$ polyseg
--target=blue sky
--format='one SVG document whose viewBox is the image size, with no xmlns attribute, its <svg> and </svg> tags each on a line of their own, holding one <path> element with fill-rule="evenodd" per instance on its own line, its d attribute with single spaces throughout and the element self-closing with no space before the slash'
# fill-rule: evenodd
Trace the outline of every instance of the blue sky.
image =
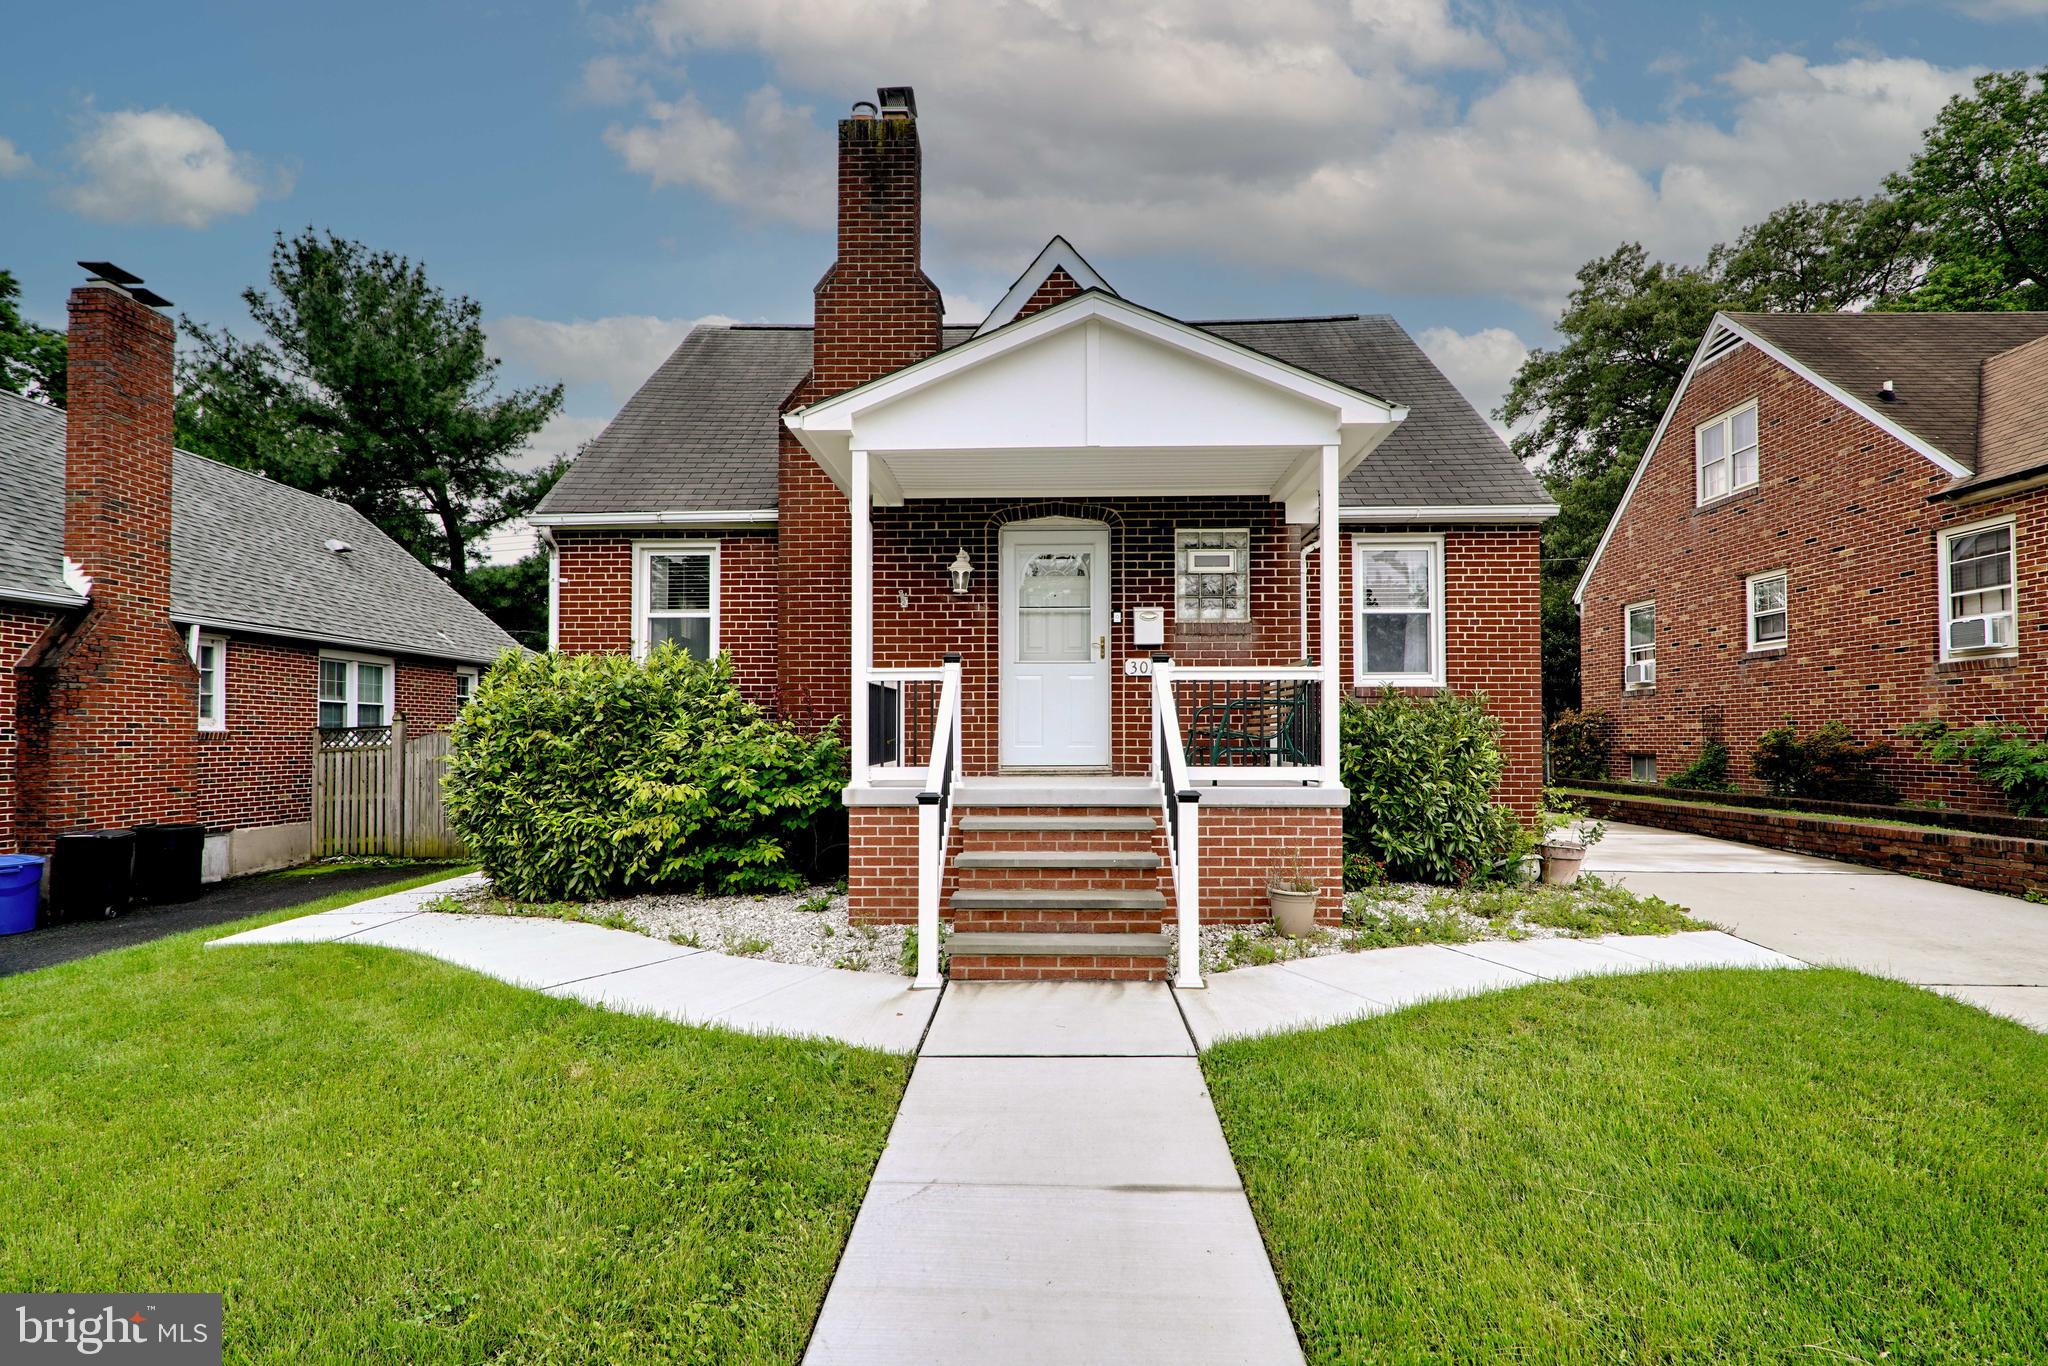
<svg viewBox="0 0 2048 1366">
<path fill-rule="evenodd" d="M 8 18 L 9 78 L 0 88 L 0 265 L 19 275 L 30 315 L 57 324 L 79 259 L 114 259 L 204 321 L 246 327 L 237 291 L 261 278 L 271 233 L 314 224 L 425 260 L 437 282 L 481 301 L 512 380 L 569 380 L 569 412 L 545 437 L 560 447 L 591 435 L 695 318 L 807 320 L 810 287 L 830 258 L 830 123 L 878 83 L 916 85 L 926 149 L 928 266 L 958 317 L 979 316 L 1049 234 L 1063 231 L 1124 294 L 1185 317 L 1368 311 L 1395 313 L 1482 407 L 1490 407 L 1526 346 L 1541 345 L 1575 266 L 1627 238 L 1686 259 L 1785 200 L 1865 191 L 1905 160 L 1932 113 L 1979 69 L 2048 62 L 2048 0 L 1870 0 L 1855 4 L 1460 3 L 1456 0 L 1179 0 L 1173 4 L 935 0 L 653 0 L 647 4 L 160 4 L 28 7 Z"/>
</svg>

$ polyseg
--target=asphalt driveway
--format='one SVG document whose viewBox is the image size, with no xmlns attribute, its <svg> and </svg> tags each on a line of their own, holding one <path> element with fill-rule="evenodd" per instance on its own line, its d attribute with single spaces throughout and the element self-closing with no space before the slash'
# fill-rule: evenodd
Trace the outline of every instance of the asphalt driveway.
<svg viewBox="0 0 2048 1366">
<path fill-rule="evenodd" d="M 1584 869 L 1639 891 L 1668 899 L 1752 942 L 1810 962 L 1844 966 L 1921 985 L 2048 1032 L 2048 906 L 1838 862 L 1617 822 L 1589 853 Z"/>
<path fill-rule="evenodd" d="M 112 919 L 74 921 L 0 938 L 0 978 L 152 940 L 183 931 L 215 925 L 319 899 L 338 892 L 358 890 L 407 879 L 431 868 L 431 864 L 374 868 L 344 868 L 329 872 L 259 875 L 214 885 L 193 901 L 175 905 L 143 907 Z"/>
</svg>

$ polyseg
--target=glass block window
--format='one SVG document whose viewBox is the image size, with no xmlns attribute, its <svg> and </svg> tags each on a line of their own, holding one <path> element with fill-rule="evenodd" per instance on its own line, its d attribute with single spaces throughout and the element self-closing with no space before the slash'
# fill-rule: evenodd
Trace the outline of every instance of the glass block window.
<svg viewBox="0 0 2048 1366">
<path fill-rule="evenodd" d="M 1175 532 L 1176 578 L 1176 620 L 1184 622 L 1250 620 L 1249 529 L 1240 528 L 1219 530 L 1181 529 Z"/>
</svg>

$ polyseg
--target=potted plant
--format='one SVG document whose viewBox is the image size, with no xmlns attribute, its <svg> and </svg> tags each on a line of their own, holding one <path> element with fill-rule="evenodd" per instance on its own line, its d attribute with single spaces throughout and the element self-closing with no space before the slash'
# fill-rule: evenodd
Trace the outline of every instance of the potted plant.
<svg viewBox="0 0 2048 1366">
<path fill-rule="evenodd" d="M 1547 885 L 1568 885 L 1576 880 L 1588 849 L 1605 837 L 1606 825 L 1601 821 L 1586 819 L 1584 810 L 1569 799 L 1556 794 L 1550 794 L 1540 817 L 1540 837 L 1541 881 Z"/>
<path fill-rule="evenodd" d="M 1320 890 L 1318 882 L 1304 871 L 1297 860 L 1293 860 L 1283 869 L 1275 872 L 1269 880 L 1269 896 L 1275 927 L 1280 934 L 1287 937 L 1303 937 L 1315 933 L 1317 904 Z"/>
</svg>

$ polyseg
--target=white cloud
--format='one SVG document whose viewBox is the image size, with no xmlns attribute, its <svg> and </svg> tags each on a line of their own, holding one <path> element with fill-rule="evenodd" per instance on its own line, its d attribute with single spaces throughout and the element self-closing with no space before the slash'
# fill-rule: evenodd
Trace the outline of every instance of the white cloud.
<svg viewBox="0 0 2048 1366">
<path fill-rule="evenodd" d="M 20 151 L 11 140 L 0 136 L 0 179 L 9 178 L 25 174 L 34 168 L 34 161 L 25 153 Z"/>
<path fill-rule="evenodd" d="M 285 194 L 290 188 L 289 177 L 248 155 L 231 150 L 219 130 L 193 114 L 164 108 L 97 114 L 72 150 L 80 177 L 61 193 L 65 203 L 86 217 L 108 222 L 151 222 L 201 229 L 220 217 L 249 212 L 265 194 Z"/>
<path fill-rule="evenodd" d="M 1492 418 L 1492 413 L 1499 405 L 1513 377 L 1529 354 L 1529 347 L 1512 330 L 1493 326 L 1467 335 L 1443 326 L 1422 329 L 1415 338 L 1439 369 L 1505 439 L 1512 431 Z"/>
<path fill-rule="evenodd" d="M 1993 22 L 2020 19 L 2036 19 L 2048 17 L 2048 0 L 1950 0 L 1946 7 L 1972 18 Z"/>
<path fill-rule="evenodd" d="M 1104 256 L 1177 252 L 1254 267 L 1305 270 L 1391 293 L 1506 296 L 1545 310 L 1559 303 L 1580 263 L 1630 238 L 1668 255 L 1691 255 L 1788 200 L 1866 191 L 1908 159 L 1922 130 L 1972 73 L 1915 60 L 1857 57 L 1824 64 L 1781 53 L 1735 64 L 1675 112 L 1640 122 L 1596 111 L 1559 54 L 1569 39 L 1507 5 L 1487 12 L 1443 0 L 1195 0 L 1176 3 L 973 5 L 881 0 L 855 7 L 810 0 L 653 0 L 642 11 L 637 50 L 649 75 L 700 51 L 735 52 L 758 59 L 771 76 L 734 114 L 685 86 L 670 98 L 647 97 L 605 136 L 625 164 L 659 184 L 690 188 L 758 217 L 821 227 L 832 216 L 830 119 L 881 78 L 918 86 L 924 134 L 928 251 L 936 270 L 976 280 L 1006 277 L 1055 231 Z M 783 95 L 815 96 L 823 117 Z"/>
<path fill-rule="evenodd" d="M 597 104 L 624 104 L 634 100 L 651 98 L 651 92 L 639 73 L 640 62 L 628 57 L 614 54 L 597 57 L 587 62 L 582 70 L 579 90 L 584 99 Z"/>
<path fill-rule="evenodd" d="M 548 382 L 558 381 L 571 386 L 598 384 L 605 385 L 614 404 L 627 400 L 699 322 L 726 323 L 734 320 L 720 316 L 692 319 L 671 319 L 645 315 L 624 315 L 562 321 L 515 315 L 499 318 L 486 325 L 492 346 Z"/>
</svg>

